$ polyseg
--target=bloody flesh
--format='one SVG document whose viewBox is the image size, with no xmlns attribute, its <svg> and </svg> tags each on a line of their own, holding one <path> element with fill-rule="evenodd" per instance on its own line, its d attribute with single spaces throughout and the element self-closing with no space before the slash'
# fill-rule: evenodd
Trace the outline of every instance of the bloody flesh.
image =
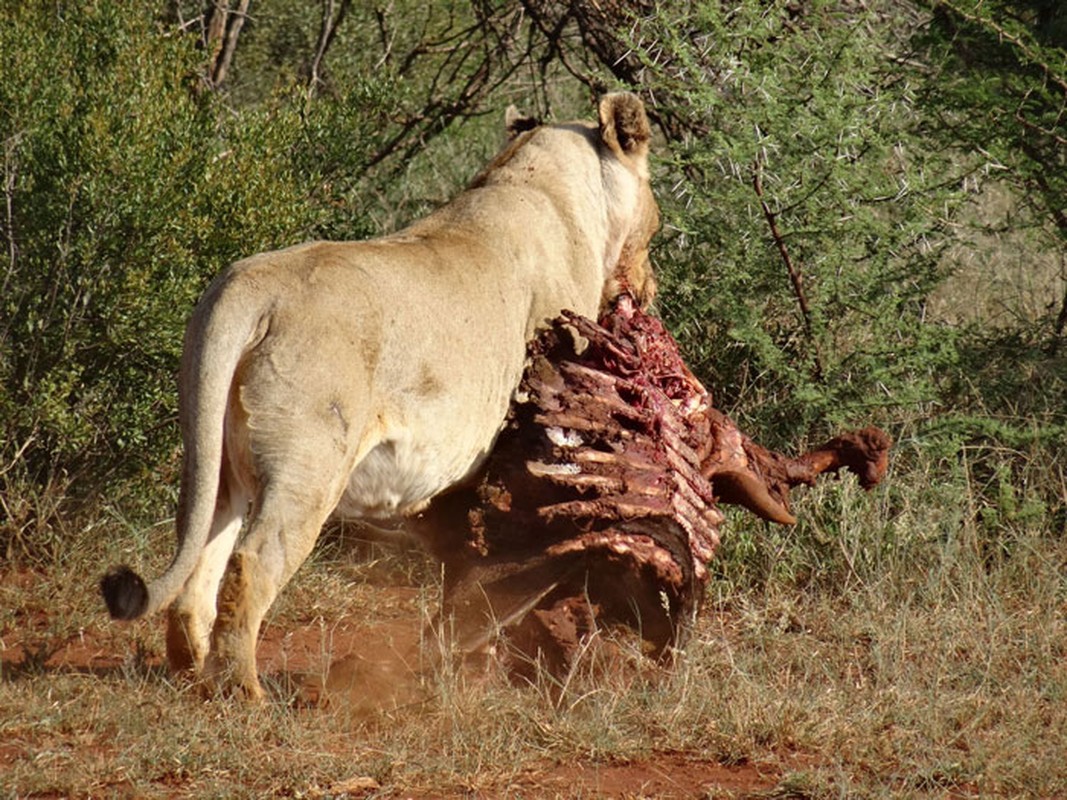
<svg viewBox="0 0 1067 800">
<path fill-rule="evenodd" d="M 599 626 L 625 625 L 639 633 L 650 656 L 661 657 L 683 642 L 690 621 L 700 607 L 723 519 L 716 502 L 741 504 L 766 519 L 787 525 L 795 522 L 789 506 L 790 488 L 813 483 L 818 474 L 845 468 L 857 474 L 864 489 L 873 486 L 885 475 L 890 438 L 875 427 L 845 434 L 795 459 L 765 449 L 744 435 L 728 417 L 713 407 L 711 395 L 686 367 L 673 338 L 659 320 L 642 311 L 626 294 L 597 323 L 567 312 L 530 345 L 529 363 L 506 424 L 477 484 L 438 499 L 422 519 L 425 534 L 445 564 L 445 609 L 454 616 L 455 637 L 462 651 L 475 651 L 501 634 L 528 659 L 540 658 L 553 672 L 566 668 L 583 639 Z"/>
</svg>

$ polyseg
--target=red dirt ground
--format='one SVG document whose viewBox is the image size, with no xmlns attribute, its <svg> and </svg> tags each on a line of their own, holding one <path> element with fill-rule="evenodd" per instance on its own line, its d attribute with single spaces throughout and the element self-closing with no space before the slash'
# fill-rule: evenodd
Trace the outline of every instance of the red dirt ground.
<svg viewBox="0 0 1067 800">
<path fill-rule="evenodd" d="M 415 622 L 394 620 L 368 624 L 344 621 L 330 627 L 319 623 L 267 626 L 258 650 L 260 669 L 268 684 L 296 689 L 309 703 L 333 700 L 357 717 L 375 714 L 379 709 L 421 701 L 417 690 L 418 632 Z M 431 793 L 417 793 L 379 788 L 371 779 L 359 778 L 322 789 L 322 796 L 389 797 L 429 800 L 433 798 L 506 797 L 690 798 L 762 796 L 778 784 L 781 775 L 765 772 L 753 764 L 723 765 L 696 753 L 660 752 L 645 760 L 598 763 L 582 761 L 561 764 L 549 762 L 526 771 L 520 778 L 500 786 L 480 786 L 476 792 L 458 786 Z M 123 665 L 130 642 L 120 627 L 106 623 L 63 637 L 55 636 L 45 607 L 15 613 L 15 622 L 0 628 L 0 673 L 8 678 L 24 669 L 51 671 L 105 672 Z M 35 579 L 30 573 L 0 572 L 0 584 L 10 587 Z M 417 591 L 409 588 L 381 589 L 396 593 L 401 606 Z M 11 756 L 0 743 L 0 773 Z M 159 665 L 161 656 L 147 654 L 145 666 Z M 330 662 L 323 668 L 326 653 Z"/>
</svg>

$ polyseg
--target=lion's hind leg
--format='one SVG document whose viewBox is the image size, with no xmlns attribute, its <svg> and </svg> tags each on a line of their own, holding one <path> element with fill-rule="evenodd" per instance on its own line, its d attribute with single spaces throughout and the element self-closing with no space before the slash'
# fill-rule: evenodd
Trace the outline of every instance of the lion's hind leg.
<svg viewBox="0 0 1067 800">
<path fill-rule="evenodd" d="M 299 493 L 280 489 L 276 481 L 257 506 L 246 535 L 229 559 L 218 595 L 217 614 L 211 634 L 211 644 L 205 669 L 205 680 L 210 691 L 227 694 L 234 693 L 251 700 L 262 700 L 263 692 L 257 676 L 255 650 L 262 620 L 280 591 L 311 552 L 320 530 L 332 507 L 326 499 L 298 501 Z"/>
<path fill-rule="evenodd" d="M 166 646 L 168 664 L 172 671 L 198 674 L 203 670 L 210 642 L 210 634 L 216 615 L 216 603 L 220 583 L 243 522 L 248 499 L 242 491 L 221 486 L 214 518 L 207 542 L 194 569 L 180 594 L 168 611 Z"/>
</svg>

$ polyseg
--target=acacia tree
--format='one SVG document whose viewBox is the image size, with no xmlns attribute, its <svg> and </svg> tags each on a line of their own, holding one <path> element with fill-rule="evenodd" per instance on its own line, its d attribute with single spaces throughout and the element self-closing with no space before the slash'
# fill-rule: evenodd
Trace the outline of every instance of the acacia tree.
<svg viewBox="0 0 1067 800">
<path fill-rule="evenodd" d="M 951 0 L 915 4 L 893 0 L 860 4 L 821 1 L 658 4 L 640 0 L 585 4 L 548 0 L 521 0 L 550 53 L 592 91 L 621 83 L 643 92 L 671 148 L 662 181 L 673 190 L 662 194 L 669 224 L 668 243 L 659 254 L 665 270 L 662 309 L 698 367 L 730 401 L 758 394 L 762 423 L 781 422 L 783 435 L 792 436 L 819 419 L 833 420 L 873 405 L 920 410 L 929 402 L 951 402 L 966 381 L 953 378 L 981 360 L 980 331 L 936 324 L 927 313 L 928 299 L 956 267 L 945 255 L 968 218 L 976 175 L 1003 180 L 1026 212 L 1011 219 L 1012 227 L 1034 226 L 1035 250 L 1059 253 L 1067 271 L 1064 41 L 1067 11 L 1052 0 Z M 1066 294 L 1050 299 L 1043 335 L 1046 351 L 1054 351 L 1067 324 Z M 1055 403 L 1056 389 L 1041 402 Z"/>
<path fill-rule="evenodd" d="M 925 298 L 944 275 L 938 257 L 959 198 L 953 186 L 960 173 L 946 157 L 923 146 L 912 81 L 901 72 L 899 54 L 906 45 L 898 18 L 891 24 L 888 4 L 855 5 L 824 1 L 654 4 L 637 0 L 598 5 L 525 0 L 522 5 L 574 75 L 593 89 L 618 81 L 642 91 L 670 146 L 661 181 L 671 188 L 660 195 L 670 225 L 658 255 L 663 268 L 662 310 L 698 370 L 721 390 L 727 405 L 740 404 L 767 430 L 785 438 L 880 407 L 910 406 L 933 397 L 938 371 L 953 357 L 950 336 L 934 336 L 921 325 Z"/>
</svg>

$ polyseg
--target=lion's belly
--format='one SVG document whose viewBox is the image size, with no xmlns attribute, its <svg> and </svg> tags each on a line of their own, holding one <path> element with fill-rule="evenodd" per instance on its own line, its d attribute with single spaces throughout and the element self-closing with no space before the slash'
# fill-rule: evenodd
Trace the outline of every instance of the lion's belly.
<svg viewBox="0 0 1067 800">
<path fill-rule="evenodd" d="M 483 414 L 470 414 L 459 432 L 442 423 L 442 417 L 424 420 L 422 424 L 410 419 L 411 425 L 387 431 L 358 462 L 349 477 L 345 491 L 334 513 L 342 518 L 390 518 L 417 513 L 436 495 L 469 477 L 484 461 L 504 419 L 507 403 L 501 403 L 499 408 L 485 408 Z"/>
<path fill-rule="evenodd" d="M 412 447 L 393 441 L 384 441 L 372 449 L 362 460 L 350 476 L 346 489 L 335 511 L 336 515 L 345 518 L 389 518 L 407 515 L 421 510 L 433 496 L 460 481 L 479 466 L 484 456 L 475 452 L 466 457 L 446 459 L 426 448 Z"/>
</svg>

